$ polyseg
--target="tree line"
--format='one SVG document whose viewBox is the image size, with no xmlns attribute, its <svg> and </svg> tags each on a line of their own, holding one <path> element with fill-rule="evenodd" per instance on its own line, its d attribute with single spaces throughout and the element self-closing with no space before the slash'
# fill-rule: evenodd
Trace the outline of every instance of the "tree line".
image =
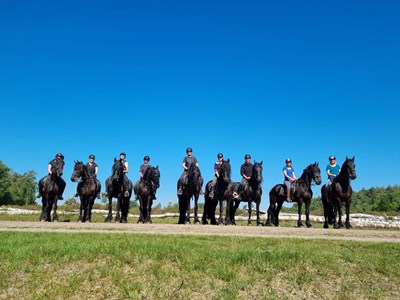
<svg viewBox="0 0 400 300">
<path fill-rule="evenodd" d="M 33 171 L 29 171 L 25 173 L 21 174 L 15 172 L 7 166 L 0 160 L 0 205 L 22 205 L 35 204 L 36 173 Z"/>
</svg>

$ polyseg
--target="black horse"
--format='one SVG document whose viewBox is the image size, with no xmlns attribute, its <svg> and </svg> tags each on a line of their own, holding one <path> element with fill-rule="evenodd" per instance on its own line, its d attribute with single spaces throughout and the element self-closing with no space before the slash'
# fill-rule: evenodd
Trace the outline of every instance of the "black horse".
<svg viewBox="0 0 400 300">
<path fill-rule="evenodd" d="M 236 211 L 241 201 L 248 202 L 248 225 L 251 225 L 252 221 L 251 222 L 252 206 L 252 202 L 255 202 L 256 208 L 257 226 L 262 225 L 262 223 L 260 220 L 260 206 L 262 194 L 262 185 L 263 177 L 262 172 L 263 168 L 262 166 L 263 162 L 259 162 L 254 161 L 253 170 L 252 175 L 243 191 L 239 192 L 240 185 L 239 183 L 234 183 L 234 190 L 240 193 L 240 198 L 232 200 L 229 204 L 232 208 L 230 218 L 232 223 L 236 225 L 235 218 Z"/>
<path fill-rule="evenodd" d="M 71 182 L 77 182 L 81 177 L 82 181 L 78 185 L 78 192 L 80 199 L 81 204 L 80 205 L 80 213 L 78 221 L 85 222 L 91 222 L 91 215 L 92 209 L 96 196 L 100 191 L 100 187 L 98 181 L 90 176 L 89 172 L 86 166 L 83 162 L 79 161 L 75 161 L 74 171 L 71 176 Z"/>
<path fill-rule="evenodd" d="M 205 197 L 204 210 L 202 218 L 202 224 L 208 224 L 207 219 L 210 219 L 211 224 L 224 224 L 231 225 L 232 223 L 230 217 L 230 207 L 228 204 L 226 207 L 226 214 L 225 219 L 223 215 L 224 205 L 224 201 L 228 201 L 232 198 L 233 192 L 233 184 L 231 180 L 231 169 L 230 160 L 222 160 L 220 175 L 217 180 L 216 186 L 214 192 L 214 197 L 211 199 L 209 195 L 211 190 L 212 180 L 211 180 L 206 184 Z M 219 202 L 220 213 L 218 223 L 216 220 L 215 211 Z"/>
<path fill-rule="evenodd" d="M 186 180 L 183 184 L 182 194 L 178 195 L 179 203 L 179 210 L 180 214 L 178 224 L 186 224 L 190 223 L 190 211 L 191 199 L 194 198 L 194 224 L 200 223 L 198 217 L 198 199 L 202 189 L 203 181 L 200 170 L 196 164 L 192 163 L 189 168 Z M 179 186 L 179 179 L 178 181 L 178 188 Z"/>
<path fill-rule="evenodd" d="M 144 173 L 142 178 L 134 188 L 135 188 L 134 192 L 139 200 L 140 206 L 140 214 L 139 218 L 138 223 L 152 223 L 151 216 L 151 209 L 153 202 L 153 194 L 155 194 L 160 185 L 160 174 L 158 166 L 154 167 L 149 166 Z M 155 190 L 153 192 L 153 185 Z"/>
<path fill-rule="evenodd" d="M 109 202 L 108 209 L 109 207 L 109 212 L 104 222 L 111 222 L 112 218 L 112 198 L 117 198 L 116 216 L 115 219 L 116 222 L 127 223 L 127 219 L 129 208 L 129 203 L 132 192 L 132 183 L 129 179 L 129 186 L 127 189 L 129 193 L 128 197 L 124 197 L 124 186 L 123 182 L 124 176 L 124 166 L 121 160 L 114 159 L 114 164 L 112 168 L 112 176 L 108 177 L 105 184 L 106 188 L 106 194 L 108 198 Z"/>
<path fill-rule="evenodd" d="M 64 164 L 62 160 L 55 160 L 55 161 L 52 167 L 52 174 L 49 175 L 40 180 L 39 187 L 39 192 L 42 198 L 42 210 L 40 218 L 41 221 L 58 221 L 57 208 L 57 202 L 61 194 L 62 195 L 66 185 L 65 181 L 61 177 L 63 174 L 63 168 Z M 52 208 L 53 209 L 53 213 L 51 217 Z"/>
<path fill-rule="evenodd" d="M 327 190 L 325 185 L 321 188 L 322 204 L 323 202 L 325 222 L 323 228 L 329 228 L 328 224 L 332 224 L 332 218 L 336 229 L 344 227 L 342 221 L 342 204 L 345 203 L 346 207 L 346 219 L 345 224 L 347 229 L 351 229 L 353 227 L 350 223 L 350 206 L 352 199 L 352 188 L 350 184 L 351 180 L 356 179 L 355 160 L 354 155 L 352 159 L 347 157 L 341 168 L 340 172 Z M 339 215 L 338 221 L 337 218 L 338 213 Z"/>
<path fill-rule="evenodd" d="M 297 202 L 298 206 L 298 227 L 303 227 L 302 218 L 302 204 L 305 203 L 306 225 L 308 227 L 312 227 L 309 217 L 311 200 L 313 195 L 311 184 L 313 180 L 317 185 L 321 184 L 321 178 L 319 164 L 316 162 L 311 164 L 304 169 L 300 178 L 292 183 L 291 192 L 294 202 Z M 286 190 L 283 184 L 277 184 L 269 191 L 270 204 L 268 210 L 268 215 L 265 226 L 273 226 L 271 225 L 279 226 L 279 213 L 284 202 L 287 201 Z"/>
</svg>

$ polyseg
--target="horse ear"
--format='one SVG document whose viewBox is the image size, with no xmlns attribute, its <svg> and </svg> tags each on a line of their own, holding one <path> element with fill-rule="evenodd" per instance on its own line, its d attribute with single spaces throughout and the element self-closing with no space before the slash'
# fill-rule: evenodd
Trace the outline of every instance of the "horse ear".
<svg viewBox="0 0 400 300">
<path fill-rule="evenodd" d="M 114 162 L 118 161 L 117 160 L 115 156 L 114 158 Z"/>
<path fill-rule="evenodd" d="M 263 161 L 261 161 L 260 164 L 261 166 L 263 163 Z"/>
<path fill-rule="evenodd" d="M 159 168 L 157 164 L 156 168 L 158 171 Z"/>
<path fill-rule="evenodd" d="M 319 162 L 316 162 L 317 167 L 319 164 Z"/>
<path fill-rule="evenodd" d="M 230 162 L 230 159 L 228 158 L 227 162 Z"/>
<path fill-rule="evenodd" d="M 353 156 L 352 160 L 354 161 L 355 160 L 355 156 Z"/>
</svg>

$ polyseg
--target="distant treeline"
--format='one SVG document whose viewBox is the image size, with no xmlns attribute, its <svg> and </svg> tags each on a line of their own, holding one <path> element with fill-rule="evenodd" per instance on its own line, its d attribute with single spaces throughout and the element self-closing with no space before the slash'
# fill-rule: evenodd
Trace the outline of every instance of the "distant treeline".
<svg viewBox="0 0 400 300">
<path fill-rule="evenodd" d="M 375 187 L 367 189 L 362 189 L 357 192 L 353 192 L 351 211 L 352 213 L 375 212 L 400 212 L 400 186 L 397 185 L 393 186 L 389 186 L 384 188 L 380 187 Z M 311 206 L 311 211 L 320 213 L 323 209 L 321 199 L 322 198 L 318 197 L 313 199 Z"/>
<path fill-rule="evenodd" d="M 0 205 L 18 205 L 35 204 L 35 200 L 36 174 L 33 170 L 23 174 L 19 174 L 15 172 L 7 166 L 0 160 Z"/>
</svg>

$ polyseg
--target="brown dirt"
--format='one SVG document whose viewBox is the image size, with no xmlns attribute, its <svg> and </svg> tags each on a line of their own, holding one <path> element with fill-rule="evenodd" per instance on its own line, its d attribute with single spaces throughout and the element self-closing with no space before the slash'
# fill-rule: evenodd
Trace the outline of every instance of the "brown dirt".
<svg viewBox="0 0 400 300">
<path fill-rule="evenodd" d="M 196 235 L 211 235 L 234 236 L 258 237 L 263 238 L 288 238 L 321 239 L 346 240 L 372 242 L 387 242 L 400 243 L 400 230 L 360 230 L 303 228 L 279 227 L 233 226 L 191 225 L 163 224 L 134 224 L 130 223 L 126 224 L 112 223 L 56 223 L 9 221 L 0 221 L 0 231 L 46 232 L 86 232 L 109 233 L 133 233 L 156 234 L 173 234 Z"/>
</svg>

